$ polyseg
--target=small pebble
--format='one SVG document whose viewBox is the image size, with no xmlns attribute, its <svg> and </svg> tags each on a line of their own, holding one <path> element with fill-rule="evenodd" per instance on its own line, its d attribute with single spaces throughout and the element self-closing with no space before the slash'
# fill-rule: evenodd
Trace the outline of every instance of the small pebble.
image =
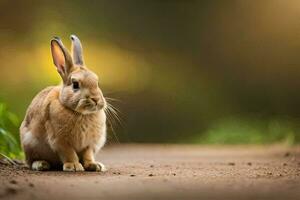
<svg viewBox="0 0 300 200">
<path fill-rule="evenodd" d="M 132 174 L 129 176 L 133 177 L 137 175 Z"/>
<path fill-rule="evenodd" d="M 286 157 L 290 156 L 290 152 L 286 152 L 284 156 Z"/>
<path fill-rule="evenodd" d="M 11 180 L 10 183 L 13 184 L 17 184 L 17 181 L 15 180 Z"/>
<path fill-rule="evenodd" d="M 287 166 L 287 163 L 283 163 L 283 166 Z"/>
<path fill-rule="evenodd" d="M 250 166 L 253 164 L 250 162 L 248 162 L 247 165 Z"/>
<path fill-rule="evenodd" d="M 33 183 L 29 183 L 30 188 L 31 187 L 34 187 L 34 184 Z"/>
<path fill-rule="evenodd" d="M 233 162 L 229 162 L 228 165 L 234 166 L 236 164 Z"/>
<path fill-rule="evenodd" d="M 269 172 L 266 174 L 271 175 L 272 175 L 272 172 Z"/>
<path fill-rule="evenodd" d="M 153 166 L 155 165 L 150 165 L 151 168 L 155 167 Z"/>
<path fill-rule="evenodd" d="M 147 175 L 150 177 L 155 176 L 152 174 Z"/>
<path fill-rule="evenodd" d="M 176 173 L 172 173 L 173 176 L 176 176 Z"/>
</svg>

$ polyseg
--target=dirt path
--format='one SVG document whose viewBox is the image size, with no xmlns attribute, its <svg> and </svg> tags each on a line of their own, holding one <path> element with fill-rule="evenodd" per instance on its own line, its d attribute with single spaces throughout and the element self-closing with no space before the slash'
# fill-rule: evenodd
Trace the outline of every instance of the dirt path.
<svg viewBox="0 0 300 200">
<path fill-rule="evenodd" d="M 84 172 L 80 173 L 48 172 L 35 172 L 24 169 L 16 169 L 8 166 L 0 165 L 0 199 L 103 199 L 198 199 L 202 198 L 217 199 L 300 199 L 300 147 L 291 148 L 279 146 L 256 147 L 246 146 L 224 147 L 208 147 L 168 145 L 119 145 L 105 148 L 98 157 L 110 169 L 106 173 L 96 173 Z"/>
</svg>

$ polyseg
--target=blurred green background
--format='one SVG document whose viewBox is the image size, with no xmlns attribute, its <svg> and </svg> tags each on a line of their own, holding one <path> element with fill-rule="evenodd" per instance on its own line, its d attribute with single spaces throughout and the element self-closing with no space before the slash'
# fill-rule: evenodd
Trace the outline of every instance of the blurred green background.
<svg viewBox="0 0 300 200">
<path fill-rule="evenodd" d="M 300 103 L 300 0 L 245 0 L 241 1 L 235 0 L 221 1 L 165 0 L 161 1 L 151 0 L 144 1 L 140 0 L 70 1 L 18 1 L 0 0 L 0 61 L 0 100 L 6 104 L 11 112 L 15 113 L 21 121 L 27 107 L 35 95 L 46 86 L 58 84 L 60 79 L 52 63 L 50 52 L 50 39 L 54 36 L 60 36 L 66 46 L 70 46 L 69 34 L 75 34 L 79 36 L 83 44 L 86 65 L 100 76 L 100 82 L 105 96 L 120 99 L 113 104 L 121 111 L 120 116 L 123 120 L 122 126 L 115 122 L 113 127 L 120 142 L 141 142 L 227 144 L 282 142 L 292 144 L 300 141 L 299 125 Z M 17 135 L 17 125 L 9 131 Z M 111 135 L 111 142 L 117 141 L 115 137 Z"/>
</svg>

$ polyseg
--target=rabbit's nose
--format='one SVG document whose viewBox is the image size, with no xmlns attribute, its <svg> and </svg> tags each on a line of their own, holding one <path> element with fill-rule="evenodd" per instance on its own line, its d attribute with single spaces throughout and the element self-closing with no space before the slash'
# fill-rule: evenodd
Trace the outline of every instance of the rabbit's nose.
<svg viewBox="0 0 300 200">
<path fill-rule="evenodd" d="M 96 106 L 100 100 L 100 98 L 98 97 L 92 97 L 91 100 L 95 102 Z"/>
</svg>

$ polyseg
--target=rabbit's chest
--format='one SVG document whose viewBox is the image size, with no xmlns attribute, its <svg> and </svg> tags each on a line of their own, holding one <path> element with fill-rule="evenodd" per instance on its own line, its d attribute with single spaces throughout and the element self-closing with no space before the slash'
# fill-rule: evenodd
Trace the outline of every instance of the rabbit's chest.
<svg viewBox="0 0 300 200">
<path fill-rule="evenodd" d="M 69 118 L 60 119 L 60 126 L 55 126 L 55 131 L 56 139 L 64 141 L 73 147 L 77 152 L 81 152 L 84 149 L 89 146 L 95 148 L 95 150 L 100 149 L 97 147 L 105 145 L 102 141 L 106 141 L 106 118 L 105 113 L 100 112 L 99 115 L 95 115 L 94 117 L 88 116 L 81 116 L 76 119 L 69 120 L 63 121 Z"/>
<path fill-rule="evenodd" d="M 74 149 L 79 152 L 81 151 L 88 146 L 97 146 L 97 143 L 102 140 L 100 139 L 105 136 L 105 124 L 102 122 L 98 120 L 92 119 L 84 119 L 79 123 L 74 126 L 70 135 L 71 137 L 70 139 L 72 142 Z"/>
</svg>

